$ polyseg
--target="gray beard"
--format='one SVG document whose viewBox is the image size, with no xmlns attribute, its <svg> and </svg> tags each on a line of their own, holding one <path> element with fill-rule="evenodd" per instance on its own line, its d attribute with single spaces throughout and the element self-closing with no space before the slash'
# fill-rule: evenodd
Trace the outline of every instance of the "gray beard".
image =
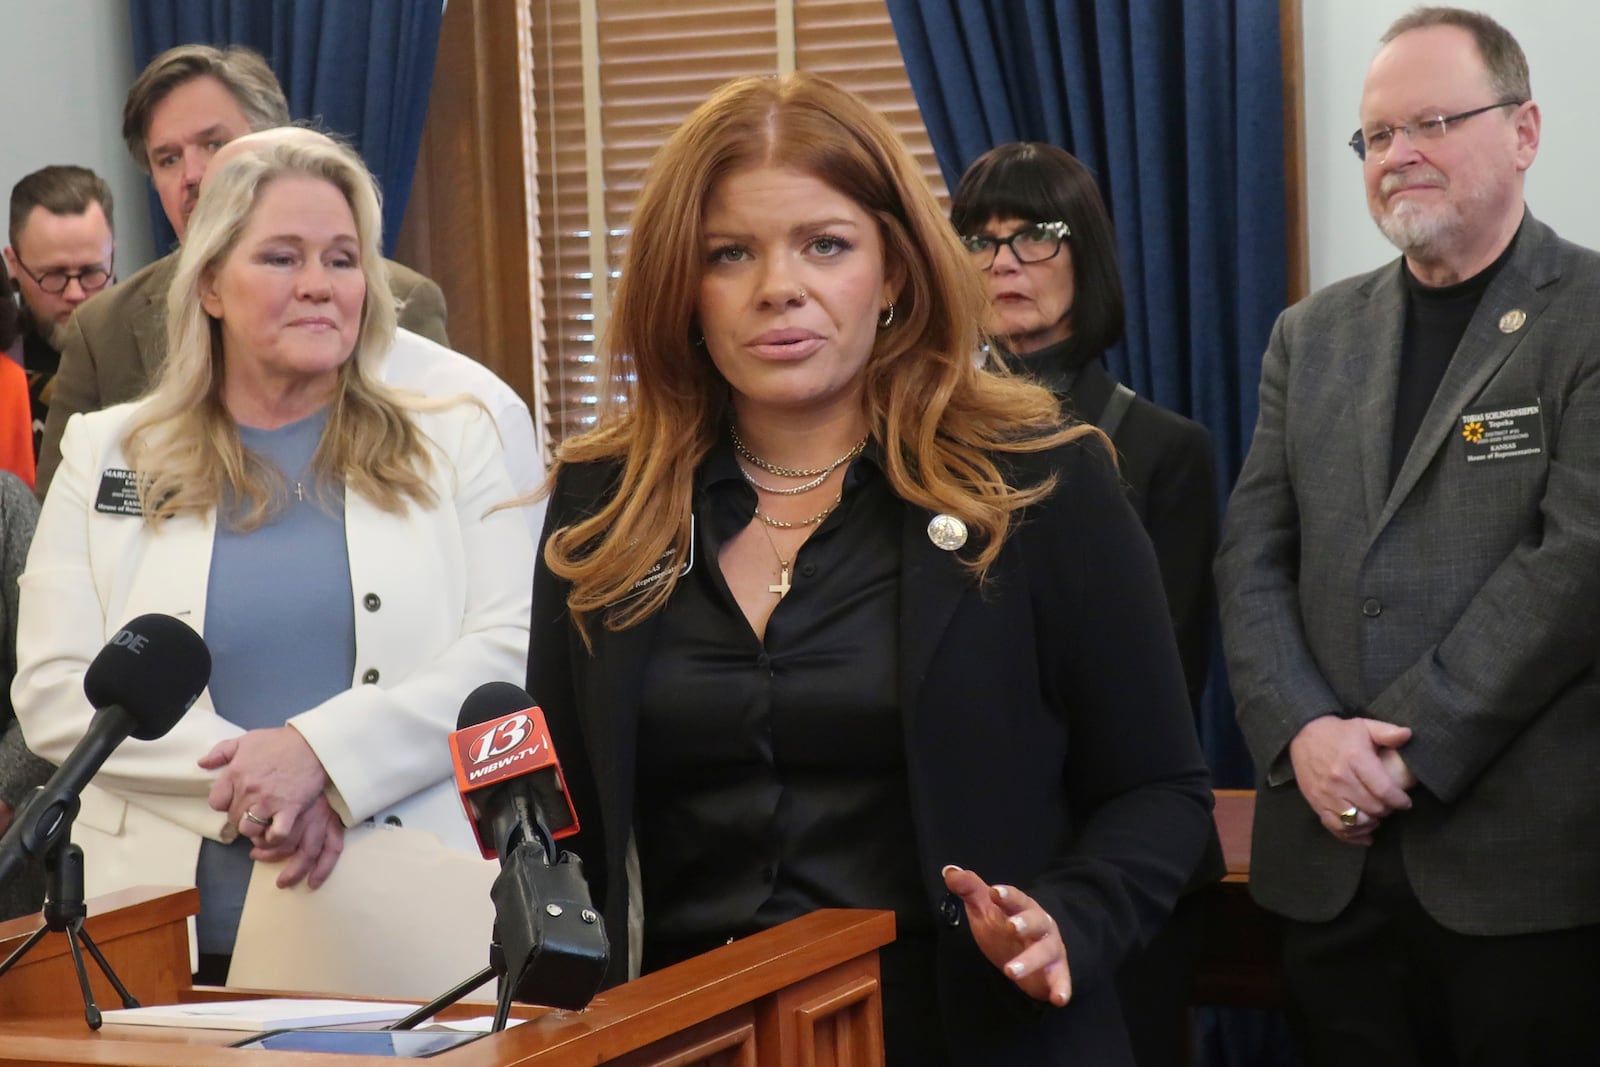
<svg viewBox="0 0 1600 1067">
<path fill-rule="evenodd" d="M 50 347 L 58 352 L 63 349 L 67 334 L 66 326 L 70 319 L 57 326 L 54 320 L 42 321 L 35 317 L 30 306 L 23 298 L 19 303 L 21 311 L 19 318 L 19 324 L 24 332 L 38 336 L 46 342 Z"/>
<path fill-rule="evenodd" d="M 1458 220 L 1436 214 L 1430 217 L 1410 209 L 1410 205 L 1402 204 L 1396 210 L 1378 216 L 1375 220 L 1382 234 L 1404 254 L 1422 257 L 1435 248 L 1446 235 L 1455 228 L 1451 225 Z"/>
<path fill-rule="evenodd" d="M 52 348 L 59 352 L 64 350 L 68 334 L 67 328 L 71 321 L 70 317 L 58 323 L 53 321 L 44 332 Z"/>
</svg>

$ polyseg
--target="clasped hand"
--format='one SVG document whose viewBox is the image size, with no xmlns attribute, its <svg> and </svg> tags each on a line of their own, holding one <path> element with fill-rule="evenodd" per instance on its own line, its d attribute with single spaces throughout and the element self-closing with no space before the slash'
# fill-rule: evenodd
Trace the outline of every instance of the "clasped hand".
<svg viewBox="0 0 1600 1067">
<path fill-rule="evenodd" d="M 1417 782 L 1397 749 L 1411 739 L 1411 729 L 1369 718 L 1325 715 L 1306 724 L 1290 743 L 1289 752 L 1299 790 L 1324 827 L 1342 842 L 1364 846 L 1370 845 L 1373 833 L 1386 816 L 1413 806 L 1407 790 Z M 1353 822 L 1340 819 L 1354 807 Z"/>
<path fill-rule="evenodd" d="M 1029 996 L 1061 1007 L 1072 997 L 1071 977 L 1065 947 L 1056 922 L 1034 899 L 1012 886 L 990 885 L 973 872 L 949 865 L 942 872 L 947 889 L 962 900 L 973 936 L 982 954 Z"/>
<path fill-rule="evenodd" d="M 202 768 L 220 771 L 207 800 L 214 810 L 228 812 L 229 821 L 254 844 L 250 858 L 268 862 L 289 861 L 276 879 L 279 888 L 289 888 L 304 879 L 312 890 L 321 887 L 342 853 L 344 826 L 323 795 L 329 779 L 317 756 L 297 730 L 288 727 L 254 730 L 219 743 L 198 762 Z"/>
</svg>

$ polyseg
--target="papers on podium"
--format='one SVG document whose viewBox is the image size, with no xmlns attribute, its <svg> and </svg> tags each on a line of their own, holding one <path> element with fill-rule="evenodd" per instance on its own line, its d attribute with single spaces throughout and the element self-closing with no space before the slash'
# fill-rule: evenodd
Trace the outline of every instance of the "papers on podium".
<svg viewBox="0 0 1600 1067">
<path fill-rule="evenodd" d="M 248 1031 L 253 1032 L 298 1027 L 393 1021 L 415 1009 L 411 1004 L 335 1000 L 271 998 L 264 999 L 197 1003 L 110 1010 L 103 1012 L 104 1023 Z"/>
</svg>

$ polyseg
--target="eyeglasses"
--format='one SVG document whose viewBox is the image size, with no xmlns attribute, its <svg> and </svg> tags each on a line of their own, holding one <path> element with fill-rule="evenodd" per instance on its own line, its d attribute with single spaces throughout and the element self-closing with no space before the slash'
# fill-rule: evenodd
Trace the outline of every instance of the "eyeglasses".
<svg viewBox="0 0 1600 1067">
<path fill-rule="evenodd" d="M 94 293 L 105 287 L 111 279 L 113 271 L 113 263 L 109 261 L 105 266 L 96 264 L 75 271 L 55 270 L 48 271 L 42 275 L 36 275 L 17 255 L 16 263 L 46 294 L 57 295 L 63 293 L 72 281 L 77 280 L 84 293 Z"/>
<path fill-rule="evenodd" d="M 1054 258 L 1059 252 L 1063 242 L 1071 233 L 1069 226 L 1063 221 L 1037 223 L 1003 238 L 983 234 L 963 235 L 961 241 L 980 268 L 986 270 L 992 266 L 1001 247 L 1009 247 L 1014 257 L 1021 263 L 1036 263 Z"/>
<path fill-rule="evenodd" d="M 1499 108 L 1520 106 L 1526 101 L 1506 100 L 1453 115 L 1414 119 L 1411 123 L 1381 127 L 1367 134 L 1358 129 L 1347 142 L 1359 159 L 1365 161 L 1370 153 L 1376 163 L 1385 160 L 1393 145 L 1395 134 L 1403 132 L 1415 142 L 1420 140 L 1437 141 L 1445 137 L 1450 125 Z"/>
</svg>

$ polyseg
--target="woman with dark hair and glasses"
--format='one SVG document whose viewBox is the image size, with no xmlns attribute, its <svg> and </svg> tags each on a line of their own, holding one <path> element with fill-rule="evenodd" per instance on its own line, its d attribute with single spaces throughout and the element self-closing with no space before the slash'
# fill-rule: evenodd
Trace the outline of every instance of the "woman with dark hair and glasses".
<svg viewBox="0 0 1600 1067">
<path fill-rule="evenodd" d="M 1053 390 L 1071 414 L 1104 430 L 1116 446 L 1129 496 L 1156 549 L 1192 704 L 1198 708 L 1213 645 L 1215 604 L 1209 566 L 1217 544 L 1217 494 L 1208 433 L 1203 426 L 1143 399 L 1110 376 L 1103 352 L 1122 338 L 1124 306 L 1111 225 L 1093 175 L 1075 157 L 1053 144 L 1013 142 L 990 150 L 968 167 L 953 196 L 951 222 L 988 283 L 988 331 L 998 346 L 991 353 L 1012 371 L 1027 374 Z"/>
<path fill-rule="evenodd" d="M 1102 429 L 1114 442 L 1129 499 L 1154 545 L 1191 700 L 1197 713 L 1207 674 L 1215 629 L 1215 601 L 1210 566 L 1217 544 L 1217 493 L 1208 432 L 1200 425 L 1139 397 L 1111 375 L 1102 356 L 1123 334 L 1124 306 L 1111 225 L 1094 177 L 1080 161 L 1059 147 L 1041 143 L 1010 143 L 990 150 L 968 167 L 953 196 L 951 220 L 988 285 L 991 353 L 998 362 L 1053 389 L 1069 413 Z M 1142 954 L 1132 958 L 1119 975 L 1119 987 L 1140 1067 L 1186 1062 L 1188 1041 L 1183 1012 L 1190 964 L 1182 900 L 1177 915 Z M 1191 882 L 1190 890 L 1216 881 L 1224 873 L 1220 847 L 1214 839 Z"/>
</svg>

